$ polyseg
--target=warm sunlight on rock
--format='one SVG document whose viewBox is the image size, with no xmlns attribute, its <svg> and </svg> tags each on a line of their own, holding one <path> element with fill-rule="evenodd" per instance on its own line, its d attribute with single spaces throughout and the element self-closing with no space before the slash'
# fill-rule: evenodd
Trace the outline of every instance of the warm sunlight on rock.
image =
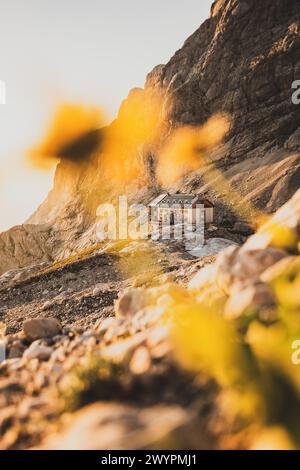
<svg viewBox="0 0 300 470">
<path fill-rule="evenodd" d="M 124 186 L 141 177 L 145 176 L 145 160 L 142 155 L 146 153 L 149 148 L 158 145 L 161 136 L 163 125 L 163 118 L 162 114 L 163 104 L 163 95 L 161 91 L 157 91 L 150 89 L 145 90 L 139 89 L 134 89 L 130 93 L 127 99 L 122 103 L 117 120 L 113 122 L 109 128 L 105 130 L 101 160 L 102 168 L 108 179 L 117 184 Z"/>
</svg>

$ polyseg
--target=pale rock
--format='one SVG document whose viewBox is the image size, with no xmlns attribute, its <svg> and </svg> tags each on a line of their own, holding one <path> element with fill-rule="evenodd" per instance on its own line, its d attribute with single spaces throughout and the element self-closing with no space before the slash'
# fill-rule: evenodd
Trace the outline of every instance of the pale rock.
<svg viewBox="0 0 300 470">
<path fill-rule="evenodd" d="M 119 320 L 114 317 L 107 317 L 109 318 L 101 319 L 99 320 L 95 326 L 95 331 L 99 334 L 103 334 L 111 327 L 112 327 L 117 324 L 118 321 Z"/>
<path fill-rule="evenodd" d="M 158 298 L 166 294 L 169 294 L 171 289 L 172 289 L 173 284 L 171 283 L 167 283 L 154 287 L 148 288 L 145 292 L 145 299 L 147 296 L 147 303 L 151 305 L 156 303 Z"/>
<path fill-rule="evenodd" d="M 48 301 L 44 302 L 44 303 L 41 308 L 42 311 L 44 311 L 50 308 L 53 304 L 51 301 Z"/>
<path fill-rule="evenodd" d="M 33 342 L 29 348 L 24 352 L 23 357 L 24 358 L 28 360 L 37 359 L 40 361 L 48 360 L 51 356 L 53 352 L 53 349 L 49 347 L 38 344 L 38 342 Z"/>
<path fill-rule="evenodd" d="M 93 296 L 96 296 L 102 293 L 103 291 L 103 284 L 101 283 L 97 285 L 96 285 L 93 290 L 92 293 Z"/>
<path fill-rule="evenodd" d="M 166 356 L 171 352 L 172 348 L 169 342 L 165 341 L 155 346 L 151 349 L 151 357 L 154 359 L 160 359 Z"/>
<path fill-rule="evenodd" d="M 256 234 L 249 238 L 243 247 L 243 251 L 255 249 L 262 249 L 270 246 L 273 242 L 272 236 L 273 228 L 279 227 L 280 228 L 289 230 L 292 237 L 295 236 L 295 241 L 300 231 L 300 191 L 298 190 L 291 199 L 276 212 L 269 221 L 262 226 Z"/>
<path fill-rule="evenodd" d="M 67 299 L 70 296 L 65 292 L 61 292 L 61 293 L 54 297 L 52 301 L 53 302 L 60 302 Z"/>
<path fill-rule="evenodd" d="M 228 296 L 221 291 L 216 285 L 210 285 L 204 289 L 197 295 L 196 299 L 198 303 L 202 303 L 205 304 L 210 307 L 219 308 L 223 308 L 228 299 Z"/>
<path fill-rule="evenodd" d="M 51 356 L 51 361 L 56 362 L 63 362 L 66 358 L 65 350 L 61 345 L 60 347 L 53 351 L 53 352 Z"/>
<path fill-rule="evenodd" d="M 281 276 L 286 276 L 295 272 L 300 272 L 300 256 L 288 256 L 273 265 L 267 269 L 261 274 L 260 278 L 262 282 L 266 283 L 270 283 L 274 280 Z"/>
<path fill-rule="evenodd" d="M 151 357 L 148 349 L 144 346 L 141 346 L 135 350 L 131 359 L 129 367 L 130 367 L 131 372 L 137 375 L 143 374 L 143 373 L 147 372 L 150 367 L 151 363 Z"/>
<path fill-rule="evenodd" d="M 165 307 L 169 307 L 173 305 L 174 305 L 175 301 L 173 297 L 168 293 L 165 293 L 157 299 L 157 305 L 160 306 Z"/>
<path fill-rule="evenodd" d="M 133 316 L 133 315 L 146 306 L 145 289 L 139 288 L 129 288 L 121 294 L 120 298 L 115 302 L 115 307 L 116 315 L 119 317 Z"/>
<path fill-rule="evenodd" d="M 18 272 L 20 273 L 16 274 L 12 280 L 14 283 L 20 281 L 26 277 L 23 272 Z"/>
<path fill-rule="evenodd" d="M 138 312 L 132 319 L 132 326 L 129 328 L 135 332 L 143 330 L 148 327 L 155 325 L 162 317 L 166 310 L 165 305 L 159 305 L 146 307 Z M 171 301 L 171 305 L 174 303 Z"/>
<path fill-rule="evenodd" d="M 39 370 L 35 376 L 32 385 L 33 393 L 36 391 L 38 391 L 43 387 L 49 383 L 48 379 L 44 371 L 40 370 Z M 46 355 L 43 357 L 37 358 L 41 361 L 42 360 L 46 361 L 47 360 Z"/>
<path fill-rule="evenodd" d="M 167 304 L 169 305 L 175 302 L 175 303 L 187 299 L 188 295 L 185 288 L 178 284 L 172 283 L 167 284 L 156 287 L 145 289 L 145 303 L 149 306 L 156 305 L 159 303 L 160 306 L 164 306 Z"/>
<path fill-rule="evenodd" d="M 28 358 L 24 358 L 24 354 L 23 356 L 23 364 L 25 361 L 26 367 L 27 369 L 32 372 L 36 373 L 38 370 L 40 366 L 40 362 L 39 358 L 31 358 L 28 363 Z M 36 345 L 39 346 L 38 342 Z M 46 346 L 41 346 L 44 347 Z"/>
<path fill-rule="evenodd" d="M 267 309 L 272 309 L 276 304 L 273 294 L 266 284 L 258 283 L 259 284 L 245 285 L 235 284 L 231 292 L 231 295 L 226 304 L 224 314 L 227 319 L 234 319 L 238 318 L 243 314 L 248 311 L 254 310 L 255 311 Z"/>
<path fill-rule="evenodd" d="M 38 398 L 28 397 L 21 401 L 18 408 L 18 412 L 21 417 L 24 418 L 29 416 L 31 412 L 33 412 L 42 408 L 47 404 L 44 399 Z"/>
<path fill-rule="evenodd" d="M 159 281 L 163 284 L 173 283 L 175 280 L 175 275 L 172 273 L 165 273 L 160 276 L 159 277 Z"/>
<path fill-rule="evenodd" d="M 215 263 L 210 265 L 206 266 L 198 271 L 195 276 L 191 279 L 188 285 L 188 288 L 192 290 L 200 290 L 211 285 L 216 283 L 217 267 Z"/>
<path fill-rule="evenodd" d="M 127 355 L 131 352 L 136 348 L 141 345 L 146 341 L 147 337 L 147 332 L 140 332 L 133 336 L 124 340 L 120 340 L 110 345 L 103 348 L 101 352 L 102 357 L 106 359 L 115 363 L 121 363 Z"/>
<path fill-rule="evenodd" d="M 103 339 L 105 343 L 108 343 L 115 340 L 118 337 L 126 336 L 128 334 L 130 323 L 127 318 L 116 318 L 118 321 L 113 327 L 109 328 L 105 331 Z"/>
<path fill-rule="evenodd" d="M 199 257 L 213 256 L 221 252 L 227 248 L 233 246 L 237 246 L 237 244 L 230 240 L 221 238 L 210 238 L 205 241 L 205 244 L 199 246 L 194 248 L 195 249 L 188 250 L 188 251 L 192 256 Z"/>
<path fill-rule="evenodd" d="M 236 258 L 239 248 L 232 246 L 223 251 L 218 257 L 215 264 L 216 276 L 216 280 L 217 284 L 224 292 L 228 294 L 233 283 L 233 277 L 231 271 L 231 267 L 233 263 Z"/>
<path fill-rule="evenodd" d="M 0 364 L 0 368 L 2 366 L 8 367 L 11 372 L 13 372 L 21 370 L 23 367 L 23 363 L 21 359 L 19 358 L 9 358 Z"/>
<path fill-rule="evenodd" d="M 151 350 L 160 344 L 165 342 L 169 337 L 170 333 L 170 325 L 166 324 L 162 325 L 160 325 L 152 328 L 147 331 L 146 339 L 146 343 L 147 345 Z"/>
<path fill-rule="evenodd" d="M 184 448 L 187 444 L 187 439 L 182 443 L 183 437 L 192 433 L 192 428 L 196 426 L 191 415 L 178 406 L 156 406 L 149 408 L 139 408 L 111 402 L 112 403 L 97 403 L 83 408 L 75 414 L 69 427 L 59 435 L 47 440 L 41 447 L 42 449 L 83 450 L 126 449 L 165 448 L 161 445 L 167 442 L 180 442 Z M 195 440 L 199 439 L 198 434 Z"/>
<path fill-rule="evenodd" d="M 96 335 L 95 331 L 91 329 L 89 329 L 83 332 L 85 333 L 82 334 L 82 338 L 88 339 L 92 337 L 95 337 Z"/>
<path fill-rule="evenodd" d="M 221 289 L 223 289 L 225 293 L 230 294 L 232 285 L 238 282 L 244 284 L 252 284 L 258 281 L 260 276 L 266 269 L 285 257 L 287 256 L 286 252 L 282 250 L 270 247 L 263 250 L 255 250 L 243 251 L 239 249 L 228 249 L 219 256 L 217 260 L 217 283 Z"/>
</svg>

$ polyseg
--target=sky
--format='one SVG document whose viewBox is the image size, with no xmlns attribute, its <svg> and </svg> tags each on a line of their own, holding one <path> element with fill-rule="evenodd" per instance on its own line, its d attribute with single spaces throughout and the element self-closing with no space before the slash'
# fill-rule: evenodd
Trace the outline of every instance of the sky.
<svg viewBox="0 0 300 470">
<path fill-rule="evenodd" d="M 41 140 L 51 117 L 61 102 L 67 101 L 102 107 L 108 121 L 114 117 L 122 100 L 126 97 L 131 88 L 143 86 L 147 74 L 156 65 L 167 62 L 176 50 L 180 48 L 187 37 L 192 34 L 209 15 L 212 0 L 85 0 L 0 0 L 0 83 L 5 82 L 6 94 L 6 104 L 0 104 L 0 231 L 24 222 L 44 199 L 52 185 L 54 171 L 44 172 L 28 167 L 24 156 L 27 150 Z"/>
</svg>

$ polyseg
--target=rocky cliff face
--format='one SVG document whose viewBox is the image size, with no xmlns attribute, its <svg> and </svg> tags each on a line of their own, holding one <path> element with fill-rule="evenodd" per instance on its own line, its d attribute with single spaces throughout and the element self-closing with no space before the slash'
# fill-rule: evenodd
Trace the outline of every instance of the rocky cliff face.
<svg viewBox="0 0 300 470">
<path fill-rule="evenodd" d="M 300 13 L 298 0 L 266 0 L 259 2 L 252 0 L 220 0 L 213 3 L 210 18 L 184 43 L 167 64 L 158 66 L 147 76 L 145 90 L 133 90 L 121 108 L 119 116 L 113 126 L 121 119 L 124 107 L 148 90 L 162 90 L 163 95 L 162 112 L 164 123 L 163 139 L 173 129 L 184 124 L 202 124 L 211 116 L 219 111 L 228 113 L 232 120 L 231 129 L 223 144 L 209 157 L 222 172 L 228 182 L 258 207 L 268 212 L 274 211 L 289 199 L 299 186 L 300 166 L 300 145 L 299 108 L 292 104 L 292 82 L 300 77 Z M 95 208 L 103 196 L 103 186 L 108 182 L 104 180 L 102 166 L 103 154 L 98 150 L 88 159 L 72 161 L 65 159 L 58 165 L 53 189 L 46 200 L 28 222 L 36 225 L 34 232 L 38 234 L 40 225 L 49 224 L 53 234 L 51 247 L 47 247 L 41 231 L 38 236 L 39 240 L 40 261 L 64 256 L 94 242 L 92 230 Z M 2 262 L 1 270 L 33 263 L 32 257 L 27 255 L 31 242 L 26 235 L 29 229 L 25 226 L 1 236 L 5 252 L 10 253 L 9 263 Z M 203 177 L 207 171 L 207 166 L 178 182 L 172 189 L 206 194 L 222 207 L 222 214 L 226 217 L 233 212 L 227 197 L 221 205 L 223 195 L 216 187 L 214 179 L 209 182 Z M 154 175 L 157 152 L 157 146 L 138 146 L 135 151 L 141 163 L 145 163 L 145 174 L 143 179 L 137 182 L 131 192 L 135 199 L 147 200 L 150 193 L 158 190 Z"/>
<path fill-rule="evenodd" d="M 292 82 L 300 76 L 300 24 L 299 1 L 285 2 L 281 0 L 258 2 L 254 0 L 241 1 L 230 0 L 214 2 L 211 17 L 192 35 L 166 65 L 157 67 L 148 75 L 146 86 L 165 87 L 169 96 L 173 96 L 176 104 L 171 116 L 172 125 L 202 123 L 215 113 L 225 111 L 232 117 L 232 126 L 223 146 L 211 156 L 223 170 L 228 180 L 234 182 L 241 192 L 264 210 L 273 211 L 285 202 L 297 189 L 299 178 L 299 108 L 292 104 Z M 187 190 L 194 189 L 203 191 L 201 184 L 201 172 L 180 183 L 181 189 Z"/>
<path fill-rule="evenodd" d="M 218 157 L 224 159 L 239 160 L 251 157 L 259 147 L 263 154 L 270 149 L 277 146 L 293 150 L 297 142 L 294 132 L 298 129 L 297 108 L 291 103 L 291 84 L 300 75 L 299 50 L 300 41 L 299 30 L 299 3 L 295 0 L 287 3 L 281 0 L 267 0 L 263 2 L 227 0 L 215 2 L 212 8 L 212 15 L 185 43 L 166 65 L 157 67 L 148 75 L 146 85 L 162 86 L 166 88 L 169 96 L 174 94 L 176 105 L 171 117 L 174 125 L 185 123 L 202 123 L 213 114 L 221 110 L 229 113 L 233 119 L 233 125 L 225 147 Z"/>
</svg>

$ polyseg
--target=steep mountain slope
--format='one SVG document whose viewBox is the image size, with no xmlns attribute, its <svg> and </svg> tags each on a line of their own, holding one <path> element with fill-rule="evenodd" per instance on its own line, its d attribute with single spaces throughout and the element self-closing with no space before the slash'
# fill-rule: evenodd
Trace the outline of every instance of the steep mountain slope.
<svg viewBox="0 0 300 470">
<path fill-rule="evenodd" d="M 6 274 L 0 277 L 0 339 L 5 334 L 8 360 L 0 363 L 0 449 L 26 449 L 30 448 L 86 450 L 121 449 L 299 449 L 300 384 L 296 366 L 299 362 L 299 350 L 294 350 L 293 341 L 299 337 L 300 219 L 300 189 L 289 202 L 281 208 L 265 226 L 242 246 L 231 246 L 218 255 L 199 259 L 188 259 L 185 252 L 173 243 L 159 241 L 113 242 L 104 247 L 41 269 L 37 272 L 26 269 L 13 278 Z M 137 265 L 137 258 L 142 259 L 140 275 L 132 275 L 130 264 Z"/>
<path fill-rule="evenodd" d="M 210 154 L 209 158 L 222 172 L 228 182 L 258 207 L 268 212 L 274 211 L 290 198 L 299 186 L 300 164 L 300 145 L 299 108 L 292 103 L 292 82 L 300 77 L 300 18 L 299 1 L 293 0 L 266 0 L 259 2 L 252 0 L 218 0 L 212 5 L 211 16 L 184 44 L 166 65 L 159 65 L 148 75 L 144 90 L 134 89 L 122 105 L 117 119 L 110 127 L 117 126 L 126 110 L 137 98 L 152 92 L 160 92 L 163 96 L 160 113 L 162 117 L 163 125 L 159 144 L 139 145 L 130 150 L 145 170 L 130 188 L 115 187 L 115 193 L 128 191 L 133 199 L 144 201 L 159 190 L 155 175 L 155 168 L 160 145 L 173 129 L 186 124 L 201 124 L 217 112 L 227 112 L 231 118 L 231 127 L 223 145 Z M 27 223 L 38 225 L 50 224 L 54 233 L 52 249 L 40 248 L 46 254 L 40 257 L 39 261 L 65 256 L 94 242 L 95 238 L 92 229 L 95 218 L 95 209 L 100 202 L 106 201 L 112 194 L 103 189 L 109 184 L 103 170 L 103 153 L 97 148 L 88 158 L 78 159 L 63 158 L 57 168 L 53 190 Z M 177 183 L 171 190 L 191 191 L 208 195 L 220 208 L 220 221 L 228 220 L 232 222 L 235 209 L 230 202 L 230 197 L 216 185 L 216 177 L 206 178 L 207 165 Z M 20 231 L 29 231 L 25 226 L 1 236 L 5 251 L 11 253 L 10 263 L 1 265 L 2 272 L 9 267 L 33 264 L 31 257 L 17 255 L 21 250 L 14 248 L 21 244 L 25 252 L 30 250 L 30 238 L 20 235 Z"/>
</svg>

